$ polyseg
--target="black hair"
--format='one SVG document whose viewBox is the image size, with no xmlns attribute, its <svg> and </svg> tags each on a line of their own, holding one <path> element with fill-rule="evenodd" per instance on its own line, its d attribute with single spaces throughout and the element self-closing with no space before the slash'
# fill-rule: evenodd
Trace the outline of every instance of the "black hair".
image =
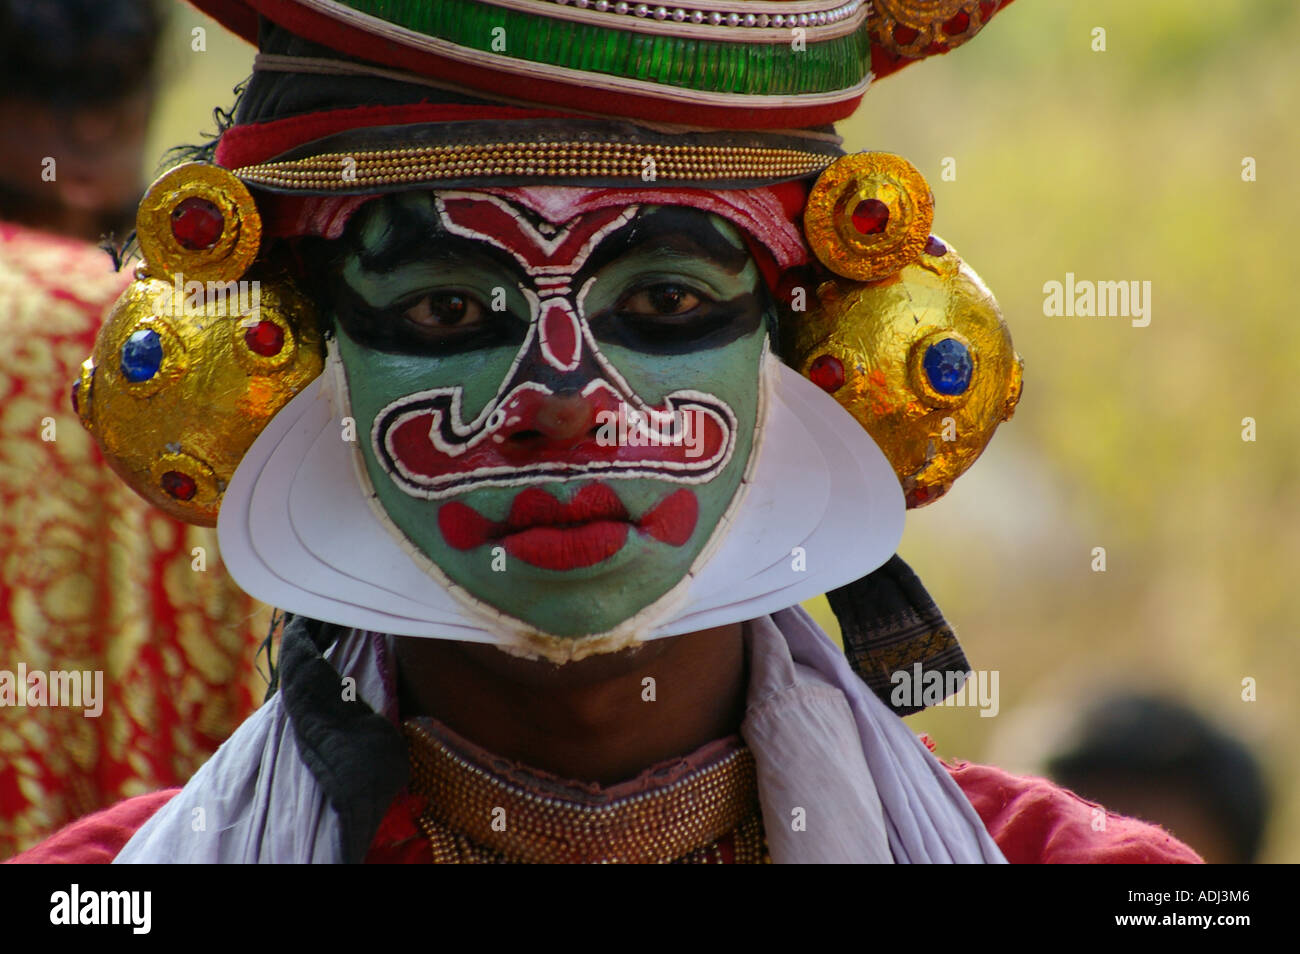
<svg viewBox="0 0 1300 954">
<path fill-rule="evenodd" d="M 0 0 L 0 96 L 30 99 L 59 108 L 98 107 L 143 89 L 151 83 L 158 39 L 163 17 L 151 0 Z"/>
<path fill-rule="evenodd" d="M 1048 769 L 1052 777 L 1086 797 L 1090 785 L 1129 779 L 1135 784 L 1160 784 L 1169 786 L 1200 802 L 1219 823 L 1242 861 L 1252 861 L 1259 851 L 1269 810 L 1269 798 L 1259 761 L 1249 748 L 1188 707 L 1169 700 L 1139 695 L 1119 695 L 1104 699 L 1084 715 L 1077 740 L 1068 749 L 1049 760 Z"/>
<path fill-rule="evenodd" d="M 215 161 L 215 154 L 221 135 L 235 124 L 235 116 L 250 79 L 245 77 L 232 91 L 235 99 L 230 108 L 215 107 L 212 111 L 214 131 L 202 133 L 203 141 L 195 144 L 181 144 L 169 149 L 161 160 L 157 171 L 159 175 L 180 164 L 197 161 L 211 163 Z"/>
</svg>

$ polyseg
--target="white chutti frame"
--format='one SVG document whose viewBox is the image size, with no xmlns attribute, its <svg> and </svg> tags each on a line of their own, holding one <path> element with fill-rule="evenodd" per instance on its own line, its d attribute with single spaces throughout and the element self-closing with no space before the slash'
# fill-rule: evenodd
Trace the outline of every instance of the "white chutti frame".
<svg viewBox="0 0 1300 954">
<path fill-rule="evenodd" d="M 253 597 L 291 612 L 355 628 L 386 633 L 517 645 L 517 640 L 494 630 L 418 565 L 374 514 L 354 471 L 353 447 L 342 435 L 329 390 L 333 375 L 324 374 L 287 405 L 268 425 L 243 460 L 224 495 L 218 528 L 222 559 L 236 582 Z M 769 354 L 767 371 L 770 385 L 766 425 L 750 472 L 751 484 L 723 537 L 716 542 L 668 617 L 651 626 L 646 638 L 674 635 L 762 616 L 855 580 L 882 565 L 897 549 L 906 515 L 903 494 L 890 463 L 860 425 L 829 396 Z"/>
</svg>

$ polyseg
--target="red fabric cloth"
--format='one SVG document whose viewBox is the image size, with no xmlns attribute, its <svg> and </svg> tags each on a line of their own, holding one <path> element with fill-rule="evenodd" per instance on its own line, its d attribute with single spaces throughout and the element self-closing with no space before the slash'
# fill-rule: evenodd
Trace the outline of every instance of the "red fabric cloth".
<svg viewBox="0 0 1300 954">
<path fill-rule="evenodd" d="M 1191 849 L 1155 825 L 1110 813 L 1043 778 L 1013 776 L 997 768 L 960 762 L 945 767 L 960 786 L 1010 863 L 1044 863 L 1067 864 L 1202 864 L 1202 859 Z"/>
<path fill-rule="evenodd" d="M 1111 814 L 1042 778 L 1015 776 L 993 767 L 960 762 L 945 767 L 966 795 L 1010 863 L 1105 864 L 1169 864 L 1202 862 L 1198 854 L 1155 825 Z M 76 823 L 15 859 L 11 863 L 108 863 L 137 829 L 179 790 L 173 789 L 131 799 Z M 432 856 L 428 844 L 415 823 L 424 808 L 424 799 L 410 794 L 397 798 L 380 825 L 366 859 L 367 863 L 429 863 Z"/>
<path fill-rule="evenodd" d="M 432 862 L 432 851 L 429 841 L 418 828 L 416 821 L 425 811 L 427 800 L 422 796 L 404 793 L 396 799 L 380 825 L 366 858 L 366 863 L 383 864 L 428 864 Z"/>
<path fill-rule="evenodd" d="M 137 830 L 178 792 L 178 787 L 128 799 L 69 825 L 37 845 L 5 863 L 32 864 L 106 864 L 111 862 Z"/>
</svg>

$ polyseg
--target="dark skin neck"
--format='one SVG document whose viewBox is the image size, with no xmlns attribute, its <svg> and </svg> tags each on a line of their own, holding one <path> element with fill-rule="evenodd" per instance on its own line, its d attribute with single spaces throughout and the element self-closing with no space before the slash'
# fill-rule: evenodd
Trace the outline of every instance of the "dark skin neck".
<svg viewBox="0 0 1300 954">
<path fill-rule="evenodd" d="M 736 733 L 743 717 L 747 676 L 742 623 L 651 641 L 622 652 L 594 657 L 561 666 L 511 656 L 489 645 L 434 639 L 400 638 L 396 640 L 402 717 L 425 715 L 436 718 L 456 733 L 497 755 L 565 778 L 609 785 L 630 779 L 657 762 L 688 754 L 710 741 Z M 654 678 L 654 701 L 646 701 L 645 678 Z"/>
</svg>

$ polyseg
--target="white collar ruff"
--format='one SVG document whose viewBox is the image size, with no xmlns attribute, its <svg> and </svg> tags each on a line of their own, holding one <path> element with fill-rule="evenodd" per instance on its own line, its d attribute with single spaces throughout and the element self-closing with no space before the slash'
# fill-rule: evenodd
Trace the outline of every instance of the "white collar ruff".
<svg viewBox="0 0 1300 954">
<path fill-rule="evenodd" d="M 222 560 L 235 581 L 253 597 L 290 612 L 349 627 L 397 635 L 447 638 L 491 643 L 530 651 L 510 622 L 444 579 L 435 578 L 372 502 L 355 443 L 342 439 L 338 376 L 327 370 L 274 417 L 242 460 L 224 495 L 218 526 Z M 682 584 L 638 615 L 636 629 L 627 642 L 680 634 L 763 616 L 856 580 L 882 565 L 896 551 L 904 525 L 905 501 L 892 466 L 861 426 L 835 400 L 770 354 L 765 357 L 763 379 L 765 411 L 743 494 Z"/>
</svg>

